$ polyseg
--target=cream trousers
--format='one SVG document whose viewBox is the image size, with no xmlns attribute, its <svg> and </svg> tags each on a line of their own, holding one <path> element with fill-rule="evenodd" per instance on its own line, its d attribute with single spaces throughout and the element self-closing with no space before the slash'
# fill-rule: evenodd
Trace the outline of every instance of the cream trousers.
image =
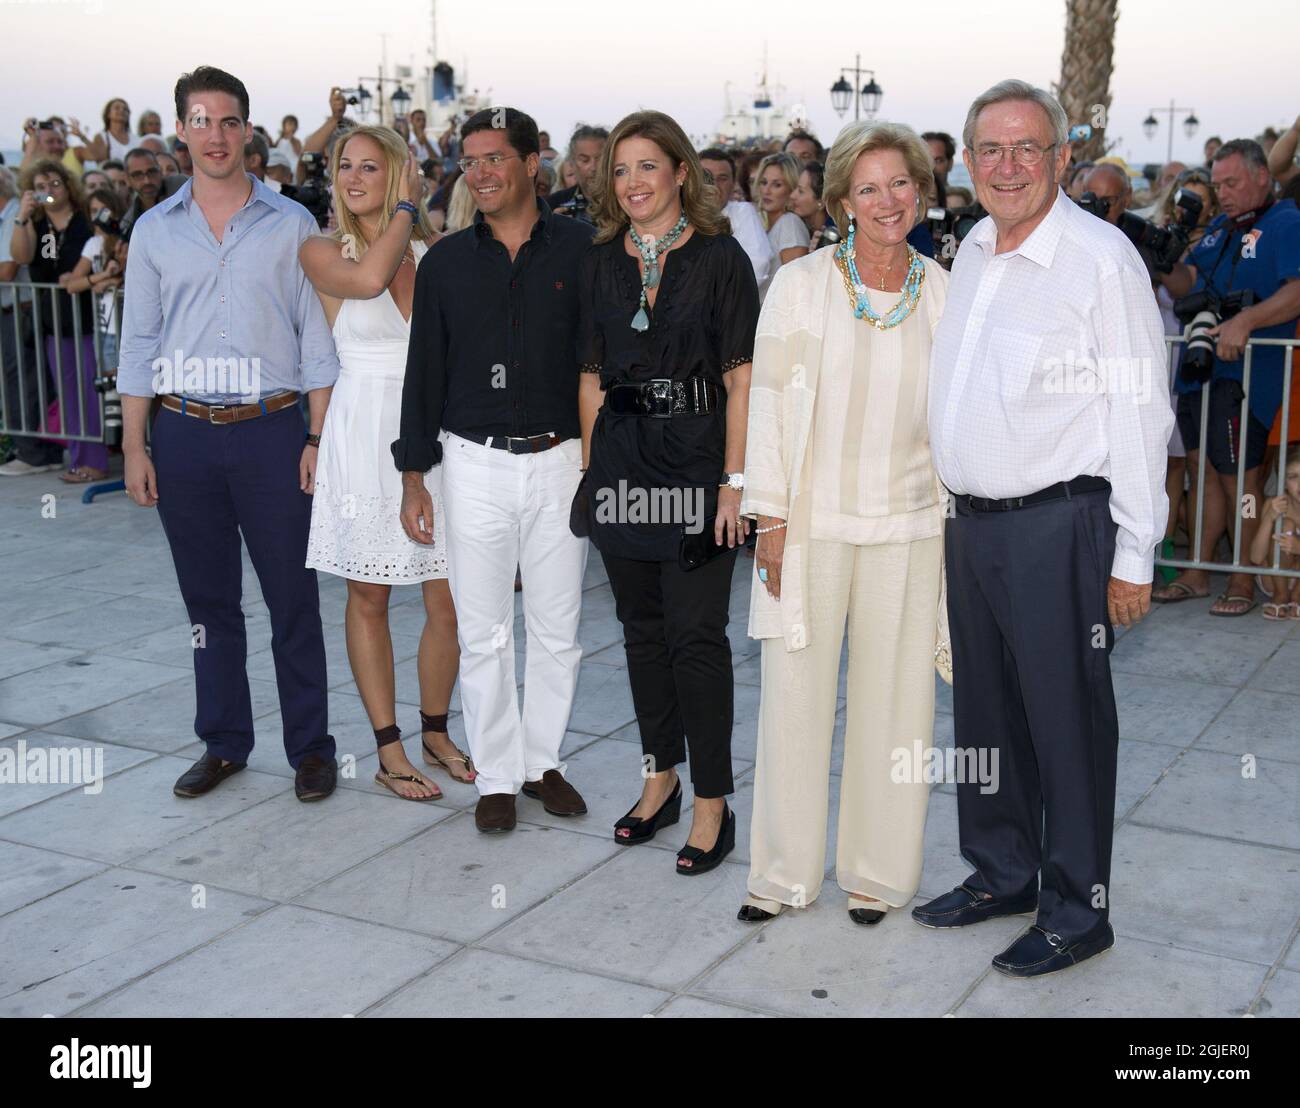
<svg viewBox="0 0 1300 1108">
<path fill-rule="evenodd" d="M 924 752 L 932 746 L 935 680 L 934 653 L 942 551 L 940 536 L 904 543 L 861 546 L 815 541 L 809 544 L 808 647 L 789 653 L 781 637 L 762 640 L 762 681 L 748 889 L 754 896 L 795 906 L 810 905 L 820 892 L 825 872 L 829 781 L 841 651 L 847 621 L 848 659 L 845 747 L 839 803 L 836 868 L 840 888 L 899 908 L 913 899 L 920 879 L 929 784 L 913 772 L 915 740 Z"/>
</svg>

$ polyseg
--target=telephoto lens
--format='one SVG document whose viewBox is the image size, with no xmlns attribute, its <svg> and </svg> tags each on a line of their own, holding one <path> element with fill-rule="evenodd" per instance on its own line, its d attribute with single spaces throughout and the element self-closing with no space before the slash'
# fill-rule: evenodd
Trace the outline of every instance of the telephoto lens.
<svg viewBox="0 0 1300 1108">
<path fill-rule="evenodd" d="M 1186 345 L 1181 365 L 1183 376 L 1189 381 L 1202 383 L 1210 379 L 1215 355 L 1215 339 L 1206 332 L 1220 324 L 1220 318 L 1212 308 L 1206 307 L 1193 316 L 1185 331 Z"/>
<path fill-rule="evenodd" d="M 115 374 L 99 374 L 94 380 L 94 386 L 103 396 L 103 427 L 104 445 L 108 447 L 120 447 L 123 439 L 122 407 L 120 393 L 115 389 Z"/>
</svg>

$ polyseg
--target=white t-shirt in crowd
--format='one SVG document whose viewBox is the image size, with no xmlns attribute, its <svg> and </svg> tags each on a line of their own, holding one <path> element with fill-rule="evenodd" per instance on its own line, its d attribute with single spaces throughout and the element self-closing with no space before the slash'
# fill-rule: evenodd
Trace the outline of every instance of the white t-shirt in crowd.
<svg viewBox="0 0 1300 1108">
<path fill-rule="evenodd" d="M 804 221 L 793 212 L 785 212 L 767 231 L 768 239 L 776 255 L 776 266 L 780 266 L 780 255 L 783 250 L 798 247 L 809 248 L 811 241 L 811 235 Z"/>
<path fill-rule="evenodd" d="M 426 139 L 423 143 L 413 137 L 409 145 L 419 163 L 429 159 L 442 159 L 441 152 L 426 133 Z"/>
<path fill-rule="evenodd" d="M 111 132 L 105 131 L 103 135 L 108 147 L 108 160 L 116 160 L 124 162 L 128 152 L 140 146 L 140 136 L 130 132 L 126 143 L 122 143 L 113 136 Z"/>
<path fill-rule="evenodd" d="M 775 260 L 772 248 L 754 204 L 744 201 L 737 200 L 728 202 L 722 212 L 730 221 L 732 234 L 745 251 L 751 262 L 761 297 L 765 292 L 775 269 Z"/>
<path fill-rule="evenodd" d="M 273 149 L 281 152 L 289 159 L 291 174 L 296 174 L 299 155 L 294 149 L 292 140 L 288 138 L 283 138 L 274 145 Z"/>
<path fill-rule="evenodd" d="M 110 290 L 104 293 L 92 293 L 95 304 L 97 324 L 100 333 L 117 336 L 117 319 L 116 290 Z M 103 238 L 95 233 L 86 243 L 82 251 L 81 257 L 90 260 L 93 274 L 103 272 L 105 262 L 103 251 Z"/>
</svg>

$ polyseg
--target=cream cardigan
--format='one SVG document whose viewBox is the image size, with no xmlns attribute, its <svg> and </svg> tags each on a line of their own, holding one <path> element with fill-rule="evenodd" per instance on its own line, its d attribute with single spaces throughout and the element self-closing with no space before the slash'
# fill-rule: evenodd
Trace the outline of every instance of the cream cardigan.
<svg viewBox="0 0 1300 1108">
<path fill-rule="evenodd" d="M 754 573 L 748 634 L 755 639 L 782 637 L 789 652 L 808 646 L 808 628 L 803 605 L 809 588 L 806 553 L 811 534 L 811 436 L 820 368 L 825 356 L 852 356 L 854 318 L 830 247 L 782 266 L 771 284 L 760 315 L 754 349 L 746 446 L 745 486 L 741 510 L 745 516 L 767 515 L 787 520 L 780 601 L 773 599 Z M 922 296 L 931 325 L 937 324 L 946 299 L 947 273 L 934 260 L 922 258 L 927 271 Z M 946 590 L 942 590 L 936 620 L 936 665 L 949 680 Z M 940 504 L 940 518 L 946 512 L 946 493 L 935 477 L 935 504 Z"/>
</svg>

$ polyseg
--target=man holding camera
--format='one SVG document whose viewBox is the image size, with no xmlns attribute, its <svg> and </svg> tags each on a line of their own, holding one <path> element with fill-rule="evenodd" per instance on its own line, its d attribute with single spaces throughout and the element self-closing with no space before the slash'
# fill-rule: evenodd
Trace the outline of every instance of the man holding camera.
<svg viewBox="0 0 1300 1108">
<path fill-rule="evenodd" d="M 1189 352 L 1185 352 L 1175 383 L 1179 430 L 1187 447 L 1194 499 L 1201 447 L 1208 452 L 1201 548 L 1195 552 L 1200 561 L 1210 561 L 1219 537 L 1234 517 L 1239 499 L 1243 497 L 1241 550 L 1248 551 L 1257 526 L 1256 511 L 1263 500 L 1263 461 L 1270 430 L 1282 401 L 1284 349 L 1264 346 L 1253 349 L 1246 427 L 1242 427 L 1244 351 L 1249 338 L 1292 338 L 1300 307 L 1300 213 L 1293 203 L 1274 203 L 1273 186 L 1264 149 L 1254 140 L 1236 139 L 1222 145 L 1214 154 L 1211 177 L 1222 211 L 1186 259 L 1161 279 L 1176 299 L 1205 292 L 1205 308 L 1220 319 L 1203 333 L 1214 342 L 1212 370 L 1207 378 L 1188 372 Z M 1241 616 L 1256 606 L 1253 577 L 1248 571 L 1231 574 L 1226 589 L 1209 610 L 1215 616 Z M 1151 596 L 1154 601 L 1169 603 L 1209 594 L 1209 576 L 1204 570 L 1187 570 Z M 1209 409 L 1205 444 L 1201 444 L 1202 405 L 1208 393 Z M 1244 453 L 1244 479 L 1238 488 L 1238 470 Z"/>
<path fill-rule="evenodd" d="M 571 216 L 591 226 L 592 222 L 587 210 L 596 185 L 601 157 L 609 133 L 604 127 L 585 125 L 578 126 L 571 138 L 567 155 L 573 162 L 578 178 L 578 184 L 553 194 L 546 200 L 552 211 L 558 214 Z"/>
</svg>

